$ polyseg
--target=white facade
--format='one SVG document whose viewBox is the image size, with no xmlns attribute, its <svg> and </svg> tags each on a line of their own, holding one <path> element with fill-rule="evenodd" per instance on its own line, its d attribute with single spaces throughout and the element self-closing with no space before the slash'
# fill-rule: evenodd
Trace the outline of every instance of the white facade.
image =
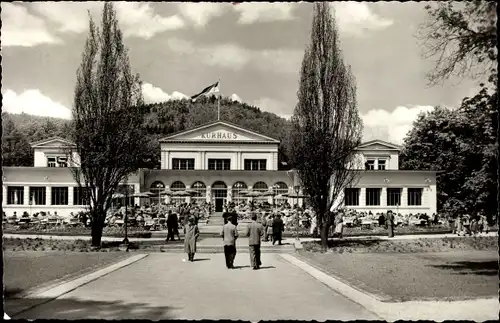
<svg viewBox="0 0 500 323">
<path fill-rule="evenodd" d="M 65 139 L 57 137 L 53 137 L 48 139 L 36 142 L 31 144 L 34 151 L 34 167 L 71 167 L 78 166 L 79 162 L 79 158 L 77 152 L 72 152 L 69 155 L 69 148 L 73 148 L 75 145 Z"/>
<path fill-rule="evenodd" d="M 258 134 L 226 122 L 218 121 L 190 130 L 175 134 L 160 140 L 161 146 L 161 169 L 180 169 L 174 167 L 174 159 L 189 159 L 194 160 L 194 170 L 211 170 L 209 163 L 210 159 L 225 160 L 230 160 L 230 166 L 229 170 L 245 170 L 245 161 L 255 160 L 265 160 L 265 168 L 260 170 L 278 170 L 278 152 L 279 140 Z"/>
</svg>

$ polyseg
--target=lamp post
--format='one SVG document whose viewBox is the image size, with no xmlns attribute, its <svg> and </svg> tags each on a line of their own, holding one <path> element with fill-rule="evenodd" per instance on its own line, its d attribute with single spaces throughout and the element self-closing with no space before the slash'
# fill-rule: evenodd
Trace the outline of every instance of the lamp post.
<svg viewBox="0 0 500 323">
<path fill-rule="evenodd" d="M 275 197 L 277 194 L 277 190 L 281 187 L 277 184 L 274 184 L 272 187 L 273 196 L 272 194 L 273 200 L 273 208 L 276 208 Z"/>
<path fill-rule="evenodd" d="M 125 218 L 124 225 L 125 223 L 125 237 L 123 241 L 123 244 L 127 244 L 129 243 L 128 236 L 128 209 L 129 197 L 128 199 L 129 194 L 129 190 L 130 188 L 127 181 L 125 183 L 126 190 L 125 191 Z"/>
<path fill-rule="evenodd" d="M 164 187 L 163 184 L 159 183 L 156 186 L 156 187 L 158 190 L 159 201 L 158 202 L 159 206 L 161 203 L 161 196 L 160 198 L 161 191 L 160 189 Z"/>
</svg>

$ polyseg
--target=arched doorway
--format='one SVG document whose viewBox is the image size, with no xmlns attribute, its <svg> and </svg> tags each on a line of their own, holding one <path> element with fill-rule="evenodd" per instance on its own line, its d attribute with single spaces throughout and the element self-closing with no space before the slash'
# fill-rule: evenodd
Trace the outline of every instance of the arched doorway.
<svg viewBox="0 0 500 323">
<path fill-rule="evenodd" d="M 263 193 L 268 191 L 268 185 L 265 183 L 261 181 L 256 183 L 253 186 L 253 190 L 256 191 L 261 192 Z M 255 200 L 261 203 L 266 202 L 268 199 L 268 197 L 257 197 Z"/>
<path fill-rule="evenodd" d="M 212 186 L 212 199 L 214 200 L 215 208 L 215 212 L 222 212 L 224 203 L 227 197 L 227 186 L 224 182 L 220 181 L 216 181 Z"/>
</svg>

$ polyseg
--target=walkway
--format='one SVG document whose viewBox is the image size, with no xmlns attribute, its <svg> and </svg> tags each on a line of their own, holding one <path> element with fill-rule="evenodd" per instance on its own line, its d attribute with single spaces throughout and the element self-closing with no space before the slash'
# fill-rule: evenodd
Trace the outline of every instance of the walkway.
<svg viewBox="0 0 500 323">
<path fill-rule="evenodd" d="M 53 319 L 147 319 L 151 320 L 166 319 L 224 319 L 257 321 L 262 320 L 328 320 L 374 320 L 379 318 L 367 310 L 330 289 L 305 272 L 274 254 L 262 254 L 263 267 L 256 272 L 249 268 L 249 254 L 238 254 L 235 261 L 236 270 L 225 269 L 223 254 L 199 255 L 194 263 L 182 261 L 185 256 L 181 254 L 155 253 L 139 261 L 80 287 L 56 299 L 20 314 L 16 318 L 34 319 L 38 318 Z"/>
</svg>

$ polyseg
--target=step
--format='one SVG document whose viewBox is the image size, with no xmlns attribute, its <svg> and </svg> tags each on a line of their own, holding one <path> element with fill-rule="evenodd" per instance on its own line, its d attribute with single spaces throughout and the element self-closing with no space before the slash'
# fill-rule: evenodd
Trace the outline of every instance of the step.
<svg viewBox="0 0 500 323">
<path fill-rule="evenodd" d="M 165 245 L 150 246 L 151 248 L 144 249 L 140 249 L 137 251 L 146 252 L 148 251 L 153 252 L 167 252 L 184 253 L 184 245 L 170 245 Z M 295 252 L 293 245 L 285 245 L 281 246 L 261 246 L 261 253 L 284 253 Z M 197 253 L 224 253 L 224 249 L 222 245 L 218 246 L 202 246 L 198 245 L 196 249 L 197 249 Z M 237 246 L 237 253 L 249 253 L 249 246 Z"/>
</svg>

